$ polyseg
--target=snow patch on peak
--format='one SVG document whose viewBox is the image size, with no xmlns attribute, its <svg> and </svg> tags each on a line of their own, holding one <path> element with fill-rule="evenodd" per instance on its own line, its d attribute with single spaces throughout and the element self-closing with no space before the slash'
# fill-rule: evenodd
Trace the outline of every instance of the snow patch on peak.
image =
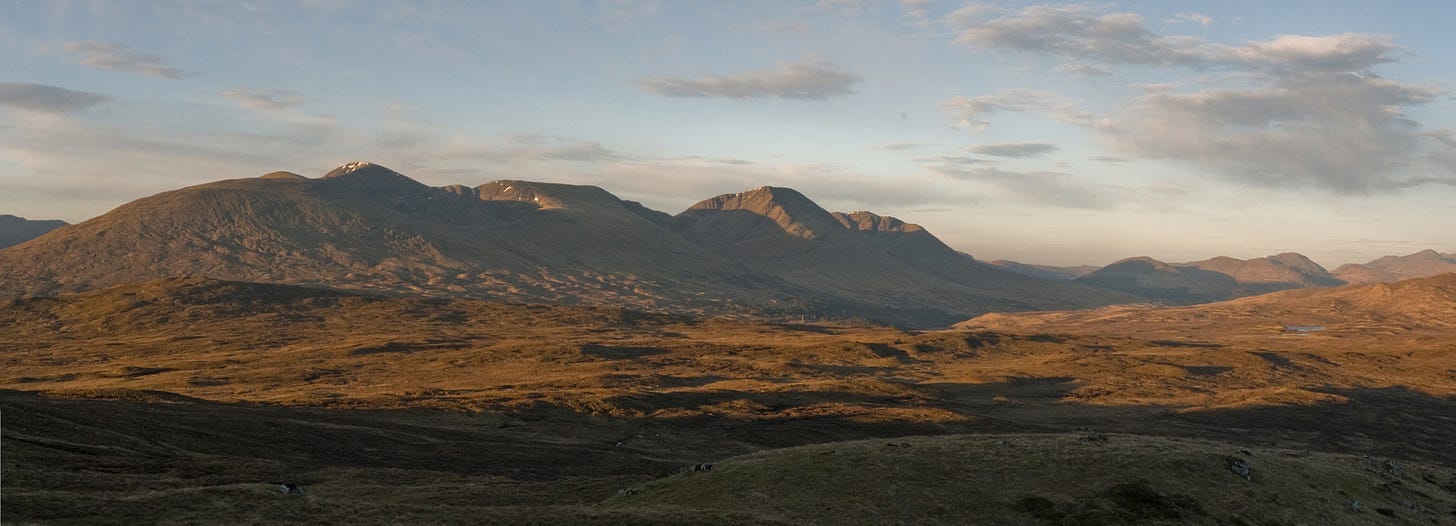
<svg viewBox="0 0 1456 526">
<path fill-rule="evenodd" d="M 343 165 L 339 169 L 339 175 L 347 174 L 373 165 L 372 163 L 364 161 L 353 161 Z"/>
</svg>

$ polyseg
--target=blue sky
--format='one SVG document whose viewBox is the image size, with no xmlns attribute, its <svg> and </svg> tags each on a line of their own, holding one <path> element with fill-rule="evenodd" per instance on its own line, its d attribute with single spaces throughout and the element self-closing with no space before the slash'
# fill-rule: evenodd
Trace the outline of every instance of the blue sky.
<svg viewBox="0 0 1456 526">
<path fill-rule="evenodd" d="M 1067 3 L 828 0 L 816 2 L 512 2 L 226 1 L 205 2 L 23 1 L 0 3 L 0 148 L 0 213 L 80 222 L 138 197 L 189 185 L 286 169 L 314 177 L 350 160 L 376 161 L 428 184 L 478 184 L 505 178 L 592 184 L 673 214 L 704 197 L 766 185 L 795 187 L 833 211 L 870 210 L 922 224 L 948 243 L 981 258 L 1056 264 L 1102 264 L 1137 254 L 1172 261 L 1299 251 L 1328 266 L 1427 249 L 1456 252 L 1449 226 L 1456 217 L 1456 76 L 1444 57 L 1456 55 L 1456 43 L 1442 25 L 1455 14 L 1447 2 L 1403 2 L 1397 10 L 1372 2 L 1181 2 Z"/>
</svg>

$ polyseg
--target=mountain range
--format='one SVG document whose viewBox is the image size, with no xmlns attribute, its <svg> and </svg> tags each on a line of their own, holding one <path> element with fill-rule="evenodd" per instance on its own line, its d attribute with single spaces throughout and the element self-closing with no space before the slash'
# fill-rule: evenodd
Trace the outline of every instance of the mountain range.
<svg viewBox="0 0 1456 526">
<path fill-rule="evenodd" d="M 858 318 L 907 326 L 940 326 L 984 312 L 1081 308 L 1141 300 L 1131 295 L 1072 283 L 1056 283 L 1015 274 L 963 256 L 917 225 L 867 212 L 834 215 L 793 189 L 768 187 L 706 199 L 675 216 L 657 212 L 596 187 L 507 180 L 476 186 L 430 187 L 380 165 L 354 161 L 315 179 L 284 172 L 193 186 L 136 200 L 100 216 L 0 252 L 0 296 L 16 297 L 85 291 L 120 284 L 187 275 L 255 282 L 299 284 L 385 293 L 469 297 L 536 303 L 608 305 L 646 310 L 757 316 Z"/>
<path fill-rule="evenodd" d="M 1444 273 L 1456 272 L 1456 254 L 1443 254 L 1430 249 L 1405 256 L 1386 256 L 1364 264 L 1348 264 L 1340 266 L 1332 272 L 1335 276 L 1349 283 L 1363 283 L 1390 282 L 1413 278 L 1426 277 Z"/>
</svg>

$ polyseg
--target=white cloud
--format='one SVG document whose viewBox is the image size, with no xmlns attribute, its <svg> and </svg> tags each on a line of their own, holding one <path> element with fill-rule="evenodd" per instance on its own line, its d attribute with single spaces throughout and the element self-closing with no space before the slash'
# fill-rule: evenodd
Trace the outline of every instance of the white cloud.
<svg viewBox="0 0 1456 526">
<path fill-rule="evenodd" d="M 64 113 L 82 110 L 109 101 L 109 97 L 99 94 L 72 90 L 43 84 L 10 82 L 0 82 L 0 106 L 22 110 L 49 113 Z"/>
<path fill-rule="evenodd" d="M 141 74 L 171 79 L 179 79 L 192 73 L 169 65 L 169 60 L 163 56 L 138 52 L 123 44 L 97 41 L 74 41 L 65 43 L 59 48 L 63 51 L 78 54 L 80 63 L 87 66 L 107 70 Z"/>
<path fill-rule="evenodd" d="M 1388 36 L 1350 33 L 1318 37 L 1281 34 L 1270 41 L 1251 42 L 1233 52 L 1236 59 L 1251 67 L 1264 67 L 1282 71 L 1327 71 L 1342 72 L 1361 71 L 1376 65 L 1396 61 L 1392 55 L 1400 50 Z"/>
<path fill-rule="evenodd" d="M 640 86 L 651 92 L 670 97 L 719 97 L 743 99 L 772 98 L 811 100 L 822 100 L 835 96 L 851 95 L 853 86 L 860 78 L 854 74 L 823 63 L 806 61 L 797 63 L 784 63 L 773 69 L 718 76 L 709 76 L 693 79 L 649 79 L 638 82 Z"/>
</svg>

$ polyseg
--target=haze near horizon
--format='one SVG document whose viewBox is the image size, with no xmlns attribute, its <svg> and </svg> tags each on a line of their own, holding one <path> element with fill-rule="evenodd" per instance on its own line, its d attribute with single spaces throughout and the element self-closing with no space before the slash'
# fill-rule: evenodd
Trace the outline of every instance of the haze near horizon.
<svg viewBox="0 0 1456 526">
<path fill-rule="evenodd" d="M 0 44 L 14 51 L 0 61 L 0 213 L 79 222 L 143 196 L 184 186 L 287 170 L 314 177 L 350 159 L 379 162 L 433 186 L 519 179 L 594 185 L 672 214 L 705 197 L 767 185 L 796 188 L 833 211 L 871 210 L 921 224 L 953 247 L 978 257 L 1048 264 L 1103 264 L 1137 254 L 1172 262 L 1301 252 L 1328 268 L 1426 249 L 1453 252 L 1446 224 L 1456 213 L 1456 143 L 1450 74 L 1438 64 L 1456 45 L 1436 24 L 1453 14 L 1446 3 L 1406 3 L 1400 12 L 1358 2 L 1252 2 L 1166 5 L 824 0 L 819 2 L 726 5 L 639 1 L 406 4 L 339 1 L 147 4 L 18 2 L 0 6 Z"/>
</svg>

